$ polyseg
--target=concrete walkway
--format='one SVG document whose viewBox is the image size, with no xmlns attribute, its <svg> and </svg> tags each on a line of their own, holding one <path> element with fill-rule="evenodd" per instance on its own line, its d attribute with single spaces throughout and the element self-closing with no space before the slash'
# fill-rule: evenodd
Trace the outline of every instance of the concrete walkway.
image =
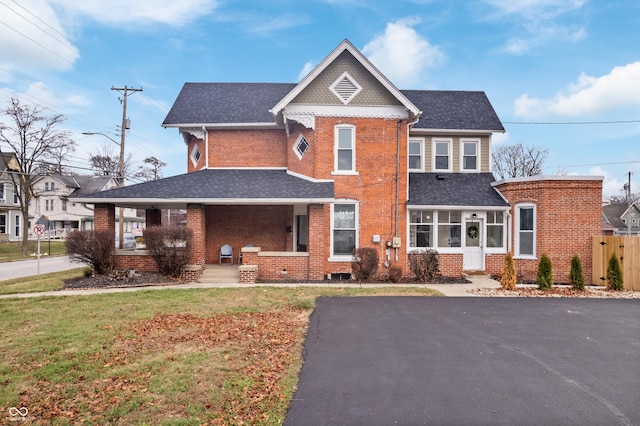
<svg viewBox="0 0 640 426">
<path fill-rule="evenodd" d="M 0 299 L 17 298 L 29 298 L 47 296 L 83 296 L 99 294 L 153 290 L 178 289 L 236 288 L 241 287 L 285 287 L 309 287 L 346 288 L 402 287 L 426 288 L 436 290 L 448 297 L 475 297 L 476 295 L 467 291 L 479 288 L 493 288 L 500 287 L 500 283 L 485 276 L 474 275 L 467 277 L 472 283 L 462 284 L 366 284 L 335 282 L 317 283 L 260 283 L 249 285 L 236 282 L 203 282 L 161 286 L 148 286 L 119 288 L 97 289 L 64 290 L 43 292 L 0 295 Z"/>
</svg>

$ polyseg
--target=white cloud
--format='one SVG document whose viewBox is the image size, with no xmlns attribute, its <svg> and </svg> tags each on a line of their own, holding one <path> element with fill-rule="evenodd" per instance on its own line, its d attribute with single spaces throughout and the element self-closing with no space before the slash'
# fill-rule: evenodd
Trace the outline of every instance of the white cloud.
<svg viewBox="0 0 640 426">
<path fill-rule="evenodd" d="M 74 62 L 79 56 L 79 52 L 68 40 L 64 29 L 55 11 L 46 0 L 24 0 L 19 5 L 15 3 L 0 3 L 0 15 L 4 24 L 0 26 L 0 66 L 14 70 L 27 68 L 36 70 L 43 69 L 65 70 L 71 68 Z"/>
<path fill-rule="evenodd" d="M 417 33 L 412 27 L 420 21 L 413 19 L 405 19 L 387 24 L 384 34 L 377 37 L 367 44 L 362 50 L 363 54 L 391 80 L 398 87 L 410 87 L 419 84 L 424 78 L 425 71 L 442 63 L 445 59 L 445 55 L 440 48 L 431 44 Z"/>
<path fill-rule="evenodd" d="M 100 22 L 114 26 L 131 28 L 131 23 L 137 26 L 158 23 L 174 26 L 181 26 L 190 21 L 208 14 L 218 6 L 217 0 L 182 0 L 178 1 L 172 0 L 111 0 L 107 3 L 103 0 L 49 0 L 54 4 L 64 9 L 66 13 L 72 16 L 86 16 Z"/>
<path fill-rule="evenodd" d="M 305 77 L 312 71 L 315 66 L 314 62 L 308 61 L 310 62 L 305 63 L 299 74 L 298 73 L 297 81 L 300 81 Z"/>
<path fill-rule="evenodd" d="M 515 114 L 519 116 L 536 117 L 552 114 L 568 116 L 576 116 L 599 112 L 627 106 L 640 105 L 640 61 L 613 68 L 611 72 L 600 77 L 592 77 L 582 73 L 576 81 L 550 99 L 531 98 L 528 94 L 523 94 L 514 101 Z"/>
<path fill-rule="evenodd" d="M 578 12 L 585 4 L 587 0 L 485 0 L 493 9 L 489 16 L 490 19 L 501 22 L 510 20 L 516 23 L 516 28 L 518 36 L 510 38 L 499 50 L 510 54 L 521 55 L 535 48 L 552 41 L 559 41 L 573 43 L 578 42 L 586 38 L 588 34 L 585 28 L 575 24 L 569 24 L 564 21 L 565 16 Z"/>
</svg>

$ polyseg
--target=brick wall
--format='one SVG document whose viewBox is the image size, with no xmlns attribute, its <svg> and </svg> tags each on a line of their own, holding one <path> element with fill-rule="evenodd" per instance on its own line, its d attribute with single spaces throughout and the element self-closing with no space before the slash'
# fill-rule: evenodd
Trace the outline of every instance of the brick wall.
<svg viewBox="0 0 640 426">
<path fill-rule="evenodd" d="M 535 249 L 536 259 L 514 259 L 519 280 L 535 280 L 540 257 L 544 251 L 552 261 L 554 282 L 565 283 L 569 281 L 570 263 L 571 258 L 575 253 L 580 256 L 586 283 L 591 283 L 592 261 L 591 243 L 593 235 L 600 235 L 602 226 L 601 217 L 602 182 L 600 177 L 584 178 L 565 176 L 550 176 L 507 180 L 496 187 L 504 195 L 512 206 L 512 237 L 515 242 L 515 208 L 518 203 L 533 203 L 536 207 L 536 245 Z"/>
<path fill-rule="evenodd" d="M 286 167 L 287 136 L 283 128 L 274 130 L 246 130 L 242 131 L 222 130 L 209 131 L 209 167 Z"/>
<path fill-rule="evenodd" d="M 114 230 L 115 234 L 115 204 L 96 204 L 94 207 L 94 230 Z"/>
<path fill-rule="evenodd" d="M 141 253 L 137 254 L 119 254 L 114 256 L 114 269 L 134 269 L 140 272 L 158 272 L 157 264 L 150 255 L 148 255 Z"/>
<path fill-rule="evenodd" d="M 207 225 L 206 236 L 207 245 L 206 250 L 206 259 L 208 263 L 218 263 L 220 247 L 225 244 L 230 244 L 233 250 L 234 262 L 236 264 L 241 248 L 249 244 L 259 247 L 264 251 L 293 251 L 293 234 L 287 231 L 287 227 L 293 227 L 293 206 L 206 206 L 206 221 Z"/>
</svg>

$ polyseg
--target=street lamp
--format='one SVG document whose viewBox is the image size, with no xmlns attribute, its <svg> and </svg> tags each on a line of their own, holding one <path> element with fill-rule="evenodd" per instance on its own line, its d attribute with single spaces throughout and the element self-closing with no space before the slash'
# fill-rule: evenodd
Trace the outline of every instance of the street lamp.
<svg viewBox="0 0 640 426">
<path fill-rule="evenodd" d="M 124 188 L 125 181 L 124 158 L 124 128 L 122 130 L 123 136 L 120 143 L 115 140 L 109 136 L 103 133 L 99 132 L 82 132 L 83 135 L 100 135 L 105 137 L 110 140 L 115 144 L 120 146 L 120 156 L 119 161 L 120 177 L 119 186 Z M 123 249 L 124 235 L 124 209 L 120 206 L 119 213 L 119 249 Z"/>
</svg>

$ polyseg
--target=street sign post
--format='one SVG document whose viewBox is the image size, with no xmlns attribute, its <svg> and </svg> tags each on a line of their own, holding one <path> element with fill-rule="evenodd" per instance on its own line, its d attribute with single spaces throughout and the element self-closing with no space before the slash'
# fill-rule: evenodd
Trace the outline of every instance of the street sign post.
<svg viewBox="0 0 640 426">
<path fill-rule="evenodd" d="M 40 239 L 42 235 L 44 235 L 45 230 L 44 225 L 40 224 L 41 223 L 36 223 L 33 228 L 33 232 L 37 237 L 37 273 L 39 276 L 40 272 Z"/>
</svg>

